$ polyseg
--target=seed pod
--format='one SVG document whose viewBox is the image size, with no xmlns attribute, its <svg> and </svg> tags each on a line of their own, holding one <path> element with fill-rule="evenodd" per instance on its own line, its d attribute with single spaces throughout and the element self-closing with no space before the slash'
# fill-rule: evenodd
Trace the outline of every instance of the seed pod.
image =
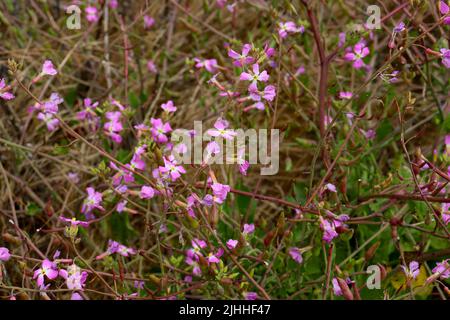
<svg viewBox="0 0 450 320">
<path fill-rule="evenodd" d="M 149 277 L 150 281 L 159 287 L 161 283 L 161 279 L 158 277 L 154 275 L 150 275 Z"/>
<path fill-rule="evenodd" d="M 365 253 L 365 261 L 367 262 L 371 260 L 375 254 L 381 242 L 379 241 L 378 241 L 370 247 Z"/>
<path fill-rule="evenodd" d="M 355 298 L 355 300 L 361 300 L 361 298 L 360 294 L 359 289 L 356 284 L 357 283 L 353 283 L 352 286 Z"/>
<path fill-rule="evenodd" d="M 222 278 L 220 281 L 221 284 L 224 285 L 231 285 L 233 284 L 233 280 L 229 278 Z"/>
<path fill-rule="evenodd" d="M 272 229 L 272 231 L 269 231 L 264 239 L 264 244 L 266 247 L 269 246 L 273 239 L 275 235 L 275 233 Z"/>
<path fill-rule="evenodd" d="M 348 285 L 345 280 L 342 279 L 338 277 L 339 278 L 336 278 L 338 282 L 339 286 L 341 289 L 343 295 L 346 300 L 354 300 L 353 294 L 348 286 Z"/>
<path fill-rule="evenodd" d="M 16 294 L 16 298 L 19 300 L 30 300 L 30 298 L 28 294 L 24 292 L 18 292 L 20 293 Z"/>
<path fill-rule="evenodd" d="M 383 265 L 379 264 L 377 264 L 380 268 L 381 272 L 380 276 L 381 280 L 385 279 L 387 275 L 387 271 L 385 267 Z"/>
<path fill-rule="evenodd" d="M 450 296 L 450 289 L 446 286 L 444 286 L 444 290 L 447 294 L 448 295 Z"/>
<path fill-rule="evenodd" d="M 8 233 L 4 233 L 3 232 L 2 237 L 5 242 L 17 245 L 20 245 L 22 242 L 23 241 L 19 238 L 12 235 Z"/>
</svg>

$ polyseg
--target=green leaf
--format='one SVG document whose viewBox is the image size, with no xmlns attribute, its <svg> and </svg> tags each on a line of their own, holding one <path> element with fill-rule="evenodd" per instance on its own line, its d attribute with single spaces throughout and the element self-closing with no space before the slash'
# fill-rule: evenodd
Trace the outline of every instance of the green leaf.
<svg viewBox="0 0 450 320">
<path fill-rule="evenodd" d="M 35 203 L 32 202 L 28 204 L 26 208 L 26 214 L 30 216 L 34 216 L 42 211 L 41 207 L 39 206 Z"/>
</svg>

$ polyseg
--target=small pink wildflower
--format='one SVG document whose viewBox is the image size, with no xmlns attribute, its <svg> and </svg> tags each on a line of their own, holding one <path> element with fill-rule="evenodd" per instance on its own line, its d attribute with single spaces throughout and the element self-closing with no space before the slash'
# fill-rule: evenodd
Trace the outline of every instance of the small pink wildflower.
<svg viewBox="0 0 450 320">
<path fill-rule="evenodd" d="M 409 265 L 409 268 L 405 266 L 401 266 L 401 267 L 408 279 L 416 279 L 420 272 L 419 263 L 415 261 L 411 261 Z"/>
<path fill-rule="evenodd" d="M 240 76 L 240 80 L 249 81 L 251 81 L 256 84 L 259 81 L 263 82 L 267 82 L 269 80 L 269 76 L 266 70 L 261 71 L 260 73 L 259 64 L 255 63 L 252 67 L 252 72 L 248 73 L 246 72 L 242 72 Z"/>
<path fill-rule="evenodd" d="M 365 41 L 361 40 L 363 41 L 358 42 L 353 48 L 347 48 L 347 52 L 344 57 L 345 60 L 353 62 L 353 66 L 355 69 L 359 69 L 366 65 L 364 64 L 362 59 L 367 56 L 370 52 L 369 48 L 366 46 Z"/>
<path fill-rule="evenodd" d="M 103 128 L 106 135 L 110 137 L 113 141 L 117 143 L 121 143 L 122 142 L 122 138 L 119 133 L 123 130 L 123 126 L 121 122 L 121 112 L 117 111 L 113 111 L 115 112 L 108 112 L 105 114 L 106 118 L 111 120 L 105 123 Z"/>
<path fill-rule="evenodd" d="M 443 203 L 441 206 L 442 215 L 442 219 L 445 224 L 448 225 L 450 222 L 450 213 L 449 209 L 450 207 L 450 203 Z"/>
<path fill-rule="evenodd" d="M 234 250 L 232 249 L 236 248 L 237 244 L 238 244 L 238 240 L 230 239 L 226 242 L 226 244 L 227 248 L 231 250 Z"/>
<path fill-rule="evenodd" d="M 98 14 L 98 10 L 96 7 L 90 6 L 85 8 L 86 18 L 89 22 L 93 23 L 98 21 L 99 17 Z"/>
<path fill-rule="evenodd" d="M 265 108 L 264 104 L 261 99 L 263 99 L 267 101 L 273 101 L 276 95 L 275 87 L 273 85 L 269 85 L 265 87 L 263 91 L 259 91 L 255 82 L 254 82 L 252 83 L 251 83 L 248 89 L 250 95 L 249 95 L 252 100 L 256 102 L 256 103 L 244 109 L 244 111 L 248 111 L 250 109 L 255 108 L 259 110 L 264 110 Z"/>
<path fill-rule="evenodd" d="M 143 19 L 144 19 L 144 28 L 146 29 L 150 29 L 155 23 L 155 22 L 154 18 L 151 17 L 147 15 L 145 15 Z"/>
<path fill-rule="evenodd" d="M 108 255 L 112 254 L 117 253 L 125 257 L 127 257 L 131 255 L 135 255 L 137 253 L 135 249 L 129 248 L 123 245 L 116 241 L 110 240 L 108 242 L 108 247 L 106 252 L 96 257 L 97 260 L 101 259 Z"/>
<path fill-rule="evenodd" d="M 213 198 L 214 202 L 219 203 L 217 204 L 222 204 L 225 200 L 227 196 L 231 189 L 230 186 L 218 183 L 215 183 L 211 185 L 211 188 L 213 192 Z"/>
<path fill-rule="evenodd" d="M 0 261 L 1 261 L 5 262 L 9 260 L 11 255 L 10 254 L 9 249 L 5 247 L 0 247 Z"/>
<path fill-rule="evenodd" d="M 222 137 L 227 140 L 232 140 L 235 135 L 236 137 L 236 133 L 235 131 L 231 129 L 227 129 L 229 125 L 228 121 L 225 120 L 221 118 L 220 118 L 215 122 L 214 127 L 216 129 L 209 129 L 207 132 L 208 135 L 215 137 Z"/>
<path fill-rule="evenodd" d="M 242 50 L 241 54 L 240 54 L 235 51 L 231 49 L 228 50 L 228 56 L 232 58 L 234 60 L 233 64 L 238 67 L 241 67 L 247 64 L 250 64 L 254 62 L 254 58 L 248 55 L 251 49 L 252 48 L 250 44 L 244 44 Z"/>
<path fill-rule="evenodd" d="M 449 264 L 450 259 L 447 259 L 437 263 L 435 268 L 432 269 L 433 274 L 440 274 L 439 278 L 444 279 L 450 278 L 450 262 Z"/>
<path fill-rule="evenodd" d="M 442 61 L 443 64 L 447 69 L 450 68 L 450 50 L 445 48 L 441 48 L 443 49 L 440 49 Z"/>
<path fill-rule="evenodd" d="M 343 99 L 347 99 L 347 100 L 352 98 L 353 95 L 352 92 L 347 92 L 343 91 L 339 93 L 339 98 Z"/>
<path fill-rule="evenodd" d="M 256 292 L 247 292 L 244 294 L 245 300 L 257 300 L 258 296 Z"/>
<path fill-rule="evenodd" d="M 84 221 L 77 220 L 76 218 L 72 218 L 70 219 L 63 216 L 60 216 L 60 220 L 71 225 L 72 226 L 80 226 L 85 228 L 89 226 L 89 223 Z"/>
<path fill-rule="evenodd" d="M 97 114 L 96 116 L 95 110 L 99 103 L 97 102 L 93 103 L 91 99 L 86 97 L 83 101 L 84 106 L 84 110 L 81 111 L 77 113 L 77 118 L 80 120 L 85 120 L 85 119 L 89 120 L 98 119 Z"/>
<path fill-rule="evenodd" d="M 300 249 L 296 247 L 291 247 L 289 250 L 289 254 L 293 260 L 300 264 L 301 262 L 302 264 L 303 260 L 302 254 Z"/>
<path fill-rule="evenodd" d="M 440 13 L 444 16 L 450 13 L 450 10 L 449 5 L 447 5 L 445 1 L 440 1 L 439 4 L 439 9 Z M 444 17 L 443 23 L 447 25 L 450 25 L 450 17 L 446 17 L 445 19 Z"/>
<path fill-rule="evenodd" d="M 57 128 L 59 124 L 59 120 L 55 118 L 53 114 L 47 113 L 39 113 L 36 118 L 42 121 L 46 124 L 48 131 L 53 131 Z"/>
<path fill-rule="evenodd" d="M 302 33 L 304 32 L 304 28 L 303 26 L 297 27 L 295 23 L 291 21 L 283 23 L 281 22 L 277 25 L 279 25 L 278 33 L 281 38 L 283 39 L 287 37 L 289 33 L 298 33 L 298 32 Z"/>
<path fill-rule="evenodd" d="M 243 232 L 242 232 L 244 235 L 248 235 L 254 232 L 255 231 L 255 227 L 254 224 L 244 224 L 243 228 Z"/>
<path fill-rule="evenodd" d="M 81 210 L 83 214 L 89 215 L 94 209 L 98 209 L 102 211 L 104 211 L 104 209 L 101 205 L 102 199 L 102 193 L 98 192 L 96 192 L 94 188 L 90 187 L 89 186 L 86 190 L 88 194 L 88 196 L 84 201 Z"/>
<path fill-rule="evenodd" d="M 58 275 L 58 271 L 56 267 L 56 264 L 46 259 L 42 262 L 42 263 L 41 267 L 34 272 L 33 279 L 37 279 L 37 284 L 41 290 L 45 289 L 46 287 L 44 282 L 45 278 L 46 277 L 51 280 L 52 280 L 56 279 Z"/>
<path fill-rule="evenodd" d="M 169 138 L 165 135 L 173 130 L 168 122 L 164 123 L 161 119 L 157 119 L 151 118 L 150 122 L 151 122 L 152 127 L 151 128 L 151 133 L 154 140 L 158 143 L 167 143 Z"/>
<path fill-rule="evenodd" d="M 58 73 L 56 69 L 55 69 L 51 60 L 45 60 L 44 64 L 43 65 L 41 74 L 44 75 L 50 75 L 52 76 L 57 74 Z"/>
<path fill-rule="evenodd" d="M 337 191 L 336 186 L 334 184 L 328 183 L 325 185 L 325 189 L 326 189 L 332 192 L 336 193 Z"/>
<path fill-rule="evenodd" d="M 186 173 L 186 171 L 183 167 L 183 166 L 177 164 L 177 162 L 174 157 L 172 155 L 168 157 L 164 157 L 164 167 L 159 166 L 159 171 L 163 174 L 168 174 L 172 181 L 175 181 L 182 176 L 180 175 Z"/>
<path fill-rule="evenodd" d="M 156 74 L 158 73 L 158 70 L 153 60 L 148 60 L 147 63 L 147 68 L 151 73 Z"/>
<path fill-rule="evenodd" d="M 177 108 L 174 104 L 172 100 L 170 100 L 165 103 L 162 104 L 161 107 L 163 110 L 169 113 L 172 113 L 176 111 L 177 109 Z"/>
<path fill-rule="evenodd" d="M 142 186 L 140 193 L 140 198 L 143 199 L 149 199 L 153 198 L 155 194 L 155 191 L 152 187 L 148 186 Z"/>
<path fill-rule="evenodd" d="M 6 86 L 5 79 L 2 78 L 0 81 L 0 98 L 2 98 L 4 100 L 10 100 L 15 98 L 15 96 L 10 92 L 9 91 L 9 87 Z"/>
<path fill-rule="evenodd" d="M 198 58 L 194 58 L 195 63 L 196 61 L 195 67 L 199 69 L 204 68 L 209 72 L 212 73 L 216 73 L 217 71 L 218 66 L 217 61 L 216 59 L 210 59 L 202 60 Z"/>
</svg>

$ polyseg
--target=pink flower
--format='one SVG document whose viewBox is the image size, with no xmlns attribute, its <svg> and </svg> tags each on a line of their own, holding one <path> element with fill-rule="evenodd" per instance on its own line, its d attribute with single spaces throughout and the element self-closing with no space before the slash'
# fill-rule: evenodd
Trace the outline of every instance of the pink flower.
<svg viewBox="0 0 450 320">
<path fill-rule="evenodd" d="M 177 108 L 174 104 L 172 100 L 170 100 L 165 103 L 161 105 L 161 108 L 165 111 L 169 113 L 175 112 L 177 109 Z"/>
<path fill-rule="evenodd" d="M 205 68 L 208 72 L 213 73 L 215 73 L 216 72 L 218 67 L 217 60 L 215 59 L 210 59 L 202 60 L 198 58 L 194 58 L 194 60 L 196 63 L 195 67 L 199 69 L 201 68 Z"/>
<path fill-rule="evenodd" d="M 158 143 L 167 143 L 169 138 L 165 135 L 173 130 L 172 129 L 169 123 L 163 123 L 161 119 L 157 119 L 151 118 L 151 125 L 152 125 L 151 129 L 151 133 L 154 140 Z"/>
<path fill-rule="evenodd" d="M 9 91 L 9 87 L 6 86 L 5 79 L 2 78 L 0 81 L 0 98 L 2 98 L 4 100 L 10 100 L 12 99 L 16 97 L 10 92 Z"/>
<path fill-rule="evenodd" d="M 181 175 L 182 174 L 186 173 L 186 171 L 181 165 L 177 165 L 177 161 L 175 159 L 173 155 L 172 155 L 168 157 L 169 158 L 164 157 L 164 162 L 165 166 L 163 167 L 159 166 L 159 171 L 163 174 L 168 174 L 172 181 L 176 181 Z"/>
<path fill-rule="evenodd" d="M 123 126 L 120 121 L 121 117 L 121 112 L 117 111 L 113 112 L 108 112 L 105 114 L 106 118 L 110 120 L 110 121 L 105 123 L 104 126 L 104 131 L 106 135 L 110 137 L 113 141 L 117 143 L 121 143 L 122 141 L 122 137 L 118 134 L 123 130 Z"/>
<path fill-rule="evenodd" d="M 79 267 L 74 264 L 67 268 L 67 270 L 60 270 L 60 274 L 66 281 L 67 288 L 71 290 L 78 290 L 83 291 L 88 274 L 86 271 L 82 271 Z"/>
<path fill-rule="evenodd" d="M 340 48 L 345 44 L 346 40 L 346 33 L 344 32 L 340 32 L 338 38 L 339 38 L 338 43 L 338 47 Z"/>
<path fill-rule="evenodd" d="M 147 29 L 151 28 L 155 23 L 155 22 L 154 18 L 151 17 L 147 15 L 145 15 L 144 18 L 144 28 Z"/>
<path fill-rule="evenodd" d="M 405 266 L 401 266 L 401 267 L 403 270 L 408 279 L 416 279 L 420 272 L 419 263 L 415 261 L 411 261 L 409 265 L 409 268 Z"/>
<path fill-rule="evenodd" d="M 278 33 L 281 38 L 285 38 L 287 37 L 289 33 L 298 33 L 298 32 L 302 33 L 304 32 L 304 28 L 303 26 L 297 27 L 295 23 L 291 21 L 283 23 L 281 22 L 280 21 L 279 26 Z"/>
<path fill-rule="evenodd" d="M 256 300 L 258 297 L 257 293 L 255 292 L 247 292 L 244 294 L 245 300 Z"/>
<path fill-rule="evenodd" d="M 291 247 L 289 250 L 289 254 L 293 260 L 300 264 L 303 260 L 302 254 L 299 248 L 295 247 Z"/>
<path fill-rule="evenodd" d="M 120 202 L 117 205 L 116 210 L 118 213 L 122 213 L 126 208 L 126 206 L 128 201 L 124 200 Z"/>
<path fill-rule="evenodd" d="M 238 67 L 241 67 L 247 64 L 250 64 L 254 62 L 254 58 L 248 55 L 251 49 L 251 45 L 249 44 L 244 44 L 242 50 L 241 54 L 240 54 L 235 51 L 231 49 L 229 49 L 228 54 L 228 56 L 235 60 L 233 64 Z"/>
<path fill-rule="evenodd" d="M 243 230 L 243 234 L 246 235 L 253 233 L 255 231 L 255 227 L 254 224 L 244 224 Z"/>
<path fill-rule="evenodd" d="M 209 163 L 209 161 L 213 155 L 217 155 L 220 154 L 221 150 L 220 146 L 216 141 L 212 141 L 208 143 L 206 147 L 206 151 L 207 153 L 203 162 L 204 163 Z"/>
<path fill-rule="evenodd" d="M 201 250 L 202 249 L 206 248 L 207 245 L 206 242 L 200 239 L 196 238 L 194 238 L 191 242 L 192 246 L 193 247 L 186 252 L 188 258 L 198 260 L 201 255 L 202 257 Z"/>
<path fill-rule="evenodd" d="M 149 199 L 153 198 L 155 194 L 155 191 L 152 187 L 148 186 L 142 186 L 140 193 L 140 198 L 143 199 Z"/>
<path fill-rule="evenodd" d="M 72 218 L 70 219 L 63 216 L 60 216 L 60 220 L 62 220 L 64 222 L 68 223 L 72 226 L 80 226 L 85 228 L 89 226 L 89 223 L 84 221 L 76 220 L 76 218 Z"/>
<path fill-rule="evenodd" d="M 84 201 L 81 209 L 82 213 L 86 214 L 87 215 L 91 213 L 94 209 L 98 209 L 102 211 L 104 211 L 104 209 L 101 205 L 102 199 L 102 193 L 98 192 L 96 192 L 94 188 L 90 187 L 89 186 L 86 190 L 88 194 L 88 196 Z"/>
<path fill-rule="evenodd" d="M 398 33 L 403 31 L 404 29 L 405 31 L 405 23 L 403 22 L 398 23 L 395 27 L 394 26 L 393 33 Z"/>
<path fill-rule="evenodd" d="M 342 99 L 351 99 L 353 95 L 352 92 L 347 92 L 343 91 L 339 93 L 339 97 Z"/>
<path fill-rule="evenodd" d="M 151 73 L 156 74 L 158 71 L 156 66 L 154 62 L 152 61 L 154 60 L 148 60 L 147 64 L 147 68 Z"/>
<path fill-rule="evenodd" d="M 355 69 L 359 69 L 366 65 L 364 64 L 362 59 L 367 56 L 370 52 L 368 47 L 366 47 L 365 41 L 361 40 L 363 41 L 358 42 L 353 48 L 353 53 L 351 48 L 347 48 L 347 52 L 344 57 L 345 60 L 353 62 L 353 66 Z"/>
<path fill-rule="evenodd" d="M 135 255 L 137 253 L 135 249 L 129 248 L 123 245 L 116 241 L 110 240 L 108 242 L 108 247 L 106 252 L 96 257 L 97 260 L 101 259 L 108 255 L 112 254 L 117 253 L 125 257 L 127 257 L 131 255 Z"/>
<path fill-rule="evenodd" d="M 117 171 L 112 178 L 112 182 L 114 186 L 118 186 L 124 183 L 126 184 L 129 183 L 134 182 L 134 176 L 132 172 L 122 167 L 118 167 L 115 163 L 111 162 L 110 163 L 110 168 L 111 168 Z M 126 166 L 128 169 L 130 166 L 128 163 Z"/>
<path fill-rule="evenodd" d="M 70 300 L 78 301 L 83 300 L 84 300 L 80 294 L 76 292 L 75 292 L 71 295 L 71 299 Z"/>
<path fill-rule="evenodd" d="M 211 185 L 211 188 L 213 192 L 213 198 L 214 202 L 219 203 L 217 204 L 222 204 L 225 200 L 227 196 L 228 192 L 230 192 L 231 188 L 227 185 L 224 185 L 219 183 L 215 183 Z"/>
<path fill-rule="evenodd" d="M 98 14 L 98 10 L 96 7 L 90 6 L 88 7 L 86 7 L 85 11 L 86 15 L 86 19 L 90 22 L 92 23 L 98 21 L 99 17 Z"/>
<path fill-rule="evenodd" d="M 256 101 L 256 103 L 244 109 L 244 111 L 254 108 L 261 110 L 264 110 L 265 108 L 264 104 L 261 100 L 263 99 L 267 101 L 273 101 L 276 95 L 275 87 L 273 85 L 269 85 L 265 87 L 263 91 L 259 91 L 255 82 L 254 82 L 252 83 L 251 83 L 248 89 L 250 96 L 250 98 L 254 101 Z"/>
<path fill-rule="evenodd" d="M 371 129 L 370 129 L 366 131 L 363 131 L 363 133 L 366 138 L 366 139 L 371 140 L 375 138 L 376 134 L 375 130 Z"/>
<path fill-rule="evenodd" d="M 342 289 L 341 289 L 337 280 L 337 278 L 333 278 L 332 280 L 333 290 L 335 295 L 338 296 L 342 296 Z"/>
<path fill-rule="evenodd" d="M 231 129 L 227 129 L 229 125 L 228 121 L 224 120 L 220 117 L 215 123 L 214 125 L 215 129 L 209 129 L 207 132 L 208 135 L 215 137 L 222 137 L 227 140 L 232 140 L 235 135 L 236 137 L 236 133 L 235 131 Z"/>
<path fill-rule="evenodd" d="M 450 207 L 450 203 L 443 203 L 441 206 L 442 215 L 442 219 L 445 224 L 448 225 L 450 222 L 450 213 L 449 209 Z"/>
<path fill-rule="evenodd" d="M 58 275 L 58 271 L 56 267 L 55 263 L 52 262 L 46 259 L 42 262 L 41 268 L 38 269 L 34 272 L 33 279 L 37 279 L 37 284 L 41 290 L 45 289 L 46 288 L 44 282 L 45 277 L 46 277 L 51 280 L 56 279 Z"/>
<path fill-rule="evenodd" d="M 322 229 L 323 233 L 323 240 L 329 243 L 335 238 L 338 237 L 338 233 L 336 232 L 334 224 L 327 220 L 322 218 L 323 217 L 319 217 L 320 223 L 320 228 Z"/>
<path fill-rule="evenodd" d="M 70 181 L 75 184 L 79 183 L 80 180 L 78 174 L 74 172 L 69 172 L 67 176 Z"/>
<path fill-rule="evenodd" d="M 210 263 L 219 263 L 220 261 L 221 260 L 217 258 L 215 254 L 211 253 L 209 253 L 207 257 L 207 261 Z"/>
<path fill-rule="evenodd" d="M 246 72 L 242 72 L 240 76 L 240 80 L 249 81 L 251 81 L 256 84 L 258 81 L 267 82 L 269 78 L 269 76 L 266 70 L 263 70 L 261 73 L 259 70 L 259 64 L 255 63 L 252 67 L 252 72 L 248 73 Z"/>
<path fill-rule="evenodd" d="M 109 4 L 110 8 L 115 9 L 118 7 L 118 0 L 109 0 Z"/>
<path fill-rule="evenodd" d="M 123 245 L 119 245 L 118 250 L 117 248 L 117 253 L 125 257 L 127 257 L 131 255 L 135 255 L 136 254 L 136 250 L 132 248 L 127 247 Z"/>
<path fill-rule="evenodd" d="M 440 49 L 442 61 L 443 65 L 447 68 L 450 68 L 450 50 L 448 49 L 443 48 L 441 49 Z"/>
<path fill-rule="evenodd" d="M 449 261 L 450 259 L 447 259 L 437 263 L 435 268 L 431 269 L 434 274 L 440 274 L 440 278 L 443 279 L 445 279 L 450 278 L 450 266 Z"/>
<path fill-rule="evenodd" d="M 5 247 L 0 247 L 0 261 L 1 261 L 5 262 L 9 260 L 11 255 L 10 254 L 9 249 Z"/>
<path fill-rule="evenodd" d="M 250 165 L 248 161 L 245 160 L 245 146 L 244 148 L 240 148 L 238 151 L 238 160 L 239 170 L 241 174 L 245 176 L 247 175 L 247 171 Z"/>
<path fill-rule="evenodd" d="M 53 131 L 57 128 L 59 124 L 59 120 L 55 118 L 53 114 L 47 113 L 39 113 L 36 118 L 42 121 L 46 124 L 48 131 Z"/>
<path fill-rule="evenodd" d="M 92 103 L 92 101 L 90 98 L 86 98 L 83 100 L 84 106 L 84 110 L 81 111 L 77 113 L 77 118 L 80 120 L 89 119 L 87 120 L 98 119 L 97 114 L 96 116 L 95 110 L 99 103 L 98 102 Z"/>
<path fill-rule="evenodd" d="M 187 264 L 193 267 L 193 272 L 192 270 L 193 275 L 197 276 L 201 276 L 202 272 L 201 269 L 196 261 L 199 259 L 195 257 L 197 256 L 192 256 L 192 250 L 193 249 L 189 250 L 185 260 L 186 264 Z"/>
<path fill-rule="evenodd" d="M 57 74 L 58 73 L 56 69 L 55 69 L 51 60 L 45 60 L 44 64 L 43 65 L 41 74 L 44 75 L 50 75 L 52 76 Z"/>
<path fill-rule="evenodd" d="M 328 183 L 325 185 L 325 189 L 326 189 L 332 192 L 336 193 L 337 191 L 336 186 L 330 183 Z"/>
<path fill-rule="evenodd" d="M 234 250 L 232 249 L 236 248 L 237 244 L 238 244 L 238 240 L 230 239 L 226 242 L 226 246 L 229 248 L 227 249 Z"/>
<path fill-rule="evenodd" d="M 446 1 L 440 1 L 439 4 L 439 9 L 441 14 L 445 16 L 445 15 L 449 14 L 450 10 L 449 6 L 444 2 Z M 447 25 L 450 25 L 450 17 L 446 17 L 445 19 L 444 17 L 443 23 Z"/>
</svg>

